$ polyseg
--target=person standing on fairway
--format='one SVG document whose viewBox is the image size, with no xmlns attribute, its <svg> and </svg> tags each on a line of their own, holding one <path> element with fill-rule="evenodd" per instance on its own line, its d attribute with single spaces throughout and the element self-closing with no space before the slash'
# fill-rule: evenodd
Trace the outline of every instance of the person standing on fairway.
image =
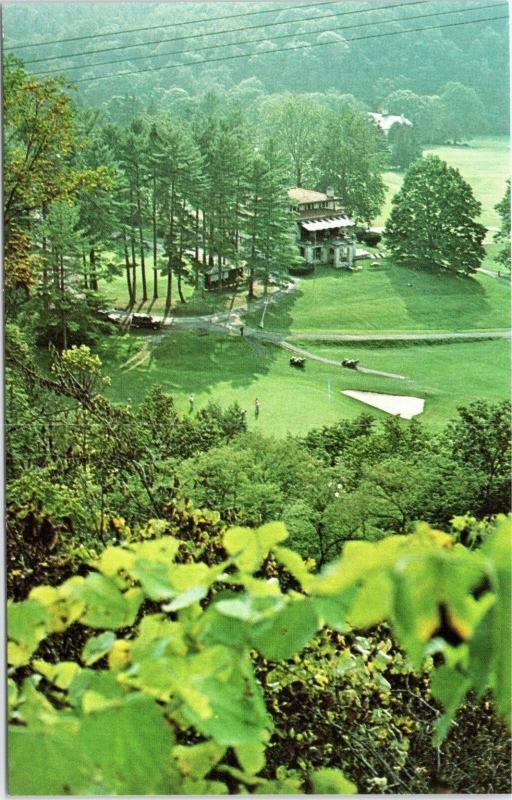
<svg viewBox="0 0 512 800">
<path fill-rule="evenodd" d="M 260 405 L 258 398 L 256 398 L 255 401 L 254 410 L 254 414 L 256 419 L 259 417 Z"/>
</svg>

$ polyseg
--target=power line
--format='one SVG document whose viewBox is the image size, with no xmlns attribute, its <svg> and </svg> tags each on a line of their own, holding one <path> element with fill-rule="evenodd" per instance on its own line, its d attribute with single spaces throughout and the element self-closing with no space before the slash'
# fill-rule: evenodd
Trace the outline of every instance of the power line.
<svg viewBox="0 0 512 800">
<path fill-rule="evenodd" d="M 130 56 L 125 58 L 77 65 L 40 72 L 32 73 L 39 76 L 61 73 L 65 71 L 110 65 L 123 63 L 127 61 L 131 62 L 135 60 L 145 60 L 173 55 L 181 55 L 228 47 L 259 43 L 266 41 L 265 37 L 237 42 L 232 42 L 209 45 L 191 50 L 169 51 L 148 55 Z M 303 36 L 307 36 L 375 25 L 373 21 L 334 28 L 299 33 Z M 458 11 L 449 10 L 444 12 L 432 12 L 427 14 L 408 17 L 392 18 L 388 20 L 383 20 L 382 24 L 418 19 L 425 17 L 437 16 L 456 13 L 462 13 L 466 10 Z M 287 38 L 298 35 L 296 31 L 291 33 L 281 34 L 272 37 L 272 40 Z M 498 6 L 505 3 L 497 3 L 479 7 L 475 10 L 481 10 Z M 424 3 L 428 0 L 415 0 L 415 2 L 407 3 L 400 5 L 415 5 L 419 3 Z M 397 5 L 386 7 L 391 9 Z M 316 17 L 320 19 L 324 17 Z"/>
<path fill-rule="evenodd" d="M 257 57 L 279 53 L 337 44 L 331 41 L 332 42 L 318 42 L 305 45 L 300 45 L 268 51 L 255 53 L 239 54 L 211 59 L 204 59 L 198 62 L 186 62 L 160 67 L 127 71 L 115 74 L 100 75 L 93 78 L 84 78 L 72 82 L 72 86 L 87 82 L 124 77 L 135 74 L 139 75 L 149 72 L 156 72 L 185 67 L 189 67 L 244 58 Z M 401 30 L 350 38 L 345 40 L 347 44 L 354 41 L 359 41 L 379 38 L 413 32 L 420 32 L 494 21 L 508 19 L 508 14 L 495 17 L 461 21 L 442 25 Z"/>
<path fill-rule="evenodd" d="M 276 22 L 263 23 L 242 27 L 202 33 L 196 33 L 180 37 L 169 38 L 116 46 L 83 51 L 79 53 L 71 53 L 29 60 L 25 61 L 26 65 L 63 59 L 100 53 L 105 53 L 134 48 L 138 48 L 149 45 L 155 45 L 205 37 L 223 35 L 230 33 L 237 33 L 260 28 L 269 28 L 293 23 L 295 21 L 285 20 Z M 302 18 L 296 22 L 301 22 L 371 12 L 374 8 L 351 11 L 344 11 L 332 14 L 316 15 Z M 399 8 L 419 4 L 424 4 L 428 0 L 413 0 L 409 2 L 382 6 L 381 9 Z"/>
<path fill-rule="evenodd" d="M 210 22 L 243 17 L 253 16 L 258 14 L 277 13 L 281 8 L 244 12 L 216 17 L 211 17 L 165 24 L 121 30 L 75 37 L 64 38 L 11 46 L 3 48 L 5 51 L 24 48 L 40 47 L 48 45 L 74 41 L 81 41 L 85 39 L 93 39 L 126 34 L 186 25 L 199 24 L 203 22 Z M 287 10 L 294 10 L 299 8 L 338 4 L 341 0 L 328 0 L 325 2 L 321 2 L 309 4 L 303 3 L 296 6 L 286 6 Z"/>
</svg>

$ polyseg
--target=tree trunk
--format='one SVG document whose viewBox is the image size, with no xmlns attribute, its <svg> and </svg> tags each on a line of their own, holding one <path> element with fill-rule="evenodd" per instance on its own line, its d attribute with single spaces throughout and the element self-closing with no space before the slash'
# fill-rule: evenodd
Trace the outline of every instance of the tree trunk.
<svg viewBox="0 0 512 800">
<path fill-rule="evenodd" d="M 137 188 L 137 203 L 138 225 L 141 269 L 142 289 L 142 302 L 146 302 L 148 298 L 147 291 L 147 286 L 145 266 L 144 241 L 142 219 L 142 215 L 140 197 L 140 190 L 138 185 Z"/>
<path fill-rule="evenodd" d="M 165 308 L 166 314 L 170 311 L 172 303 L 172 256 L 170 251 L 168 255 L 167 272 L 167 283 L 166 302 L 166 306 Z"/>
<path fill-rule="evenodd" d="M 158 257 L 157 238 L 157 224 L 156 201 L 156 180 L 154 175 L 153 178 L 153 185 L 152 208 L 152 224 L 153 246 L 153 300 L 158 299 L 158 284 L 157 261 Z"/>
<path fill-rule="evenodd" d="M 183 235 L 181 231 L 180 235 L 179 256 L 177 276 L 177 282 L 179 298 L 181 303 L 185 304 L 186 302 L 182 289 L 182 277 L 183 255 Z"/>
<path fill-rule="evenodd" d="M 89 255 L 90 265 L 90 286 L 94 291 L 98 291 L 98 285 L 96 267 L 96 256 L 94 248 L 91 247 Z"/>
<path fill-rule="evenodd" d="M 132 259 L 132 290 L 133 302 L 136 302 L 137 296 L 137 283 L 136 268 L 137 264 L 136 259 L 135 238 L 134 229 L 131 225 L 130 232 L 130 243 Z"/>
<path fill-rule="evenodd" d="M 83 274 L 84 287 L 86 290 L 89 288 L 87 263 L 85 251 L 82 251 Z"/>
<path fill-rule="evenodd" d="M 129 304 L 133 305 L 134 302 L 132 285 L 131 278 L 131 266 L 129 258 L 128 245 L 126 236 L 126 232 L 123 228 L 123 238 L 124 248 L 125 264 L 126 272 L 127 284 L 129 299 Z"/>
<path fill-rule="evenodd" d="M 251 251 L 251 258 L 249 272 L 248 291 L 248 295 L 249 299 L 254 299 L 254 273 L 255 251 L 255 238 L 253 233 Z"/>
</svg>

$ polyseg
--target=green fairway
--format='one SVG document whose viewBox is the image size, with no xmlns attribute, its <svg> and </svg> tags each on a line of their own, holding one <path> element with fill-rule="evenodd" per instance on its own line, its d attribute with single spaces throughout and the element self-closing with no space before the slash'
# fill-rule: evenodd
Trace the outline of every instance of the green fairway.
<svg viewBox="0 0 512 800">
<path fill-rule="evenodd" d="M 393 265 L 388 261 L 381 262 L 378 268 L 372 268 L 366 260 L 362 270 L 352 273 L 343 270 L 337 271 L 331 268 L 319 267 L 314 275 L 302 279 L 299 290 L 275 306 L 269 306 L 264 321 L 265 329 L 294 332 L 316 332 L 327 331 L 343 333 L 386 332 L 435 332 L 508 329 L 510 323 L 509 302 L 509 286 L 506 281 L 500 281 L 482 274 L 468 278 L 448 273 L 436 274 Z M 261 310 L 247 316 L 248 323 L 257 326 L 261 319 Z"/>
<path fill-rule="evenodd" d="M 468 145 L 453 146 L 449 145 L 429 147 L 424 154 L 435 154 L 452 166 L 458 168 L 465 179 L 471 185 L 476 198 L 482 205 L 481 223 L 489 227 L 499 227 L 500 219 L 494 207 L 504 196 L 506 180 L 509 173 L 509 140 L 505 137 L 481 137 L 473 139 Z M 390 212 L 392 196 L 400 189 L 404 174 L 393 172 L 388 172 L 383 175 L 385 184 L 388 187 L 385 204 L 380 214 L 374 221 L 374 225 L 383 226 Z"/>
<path fill-rule="evenodd" d="M 349 356 L 360 359 L 362 366 L 406 375 L 407 381 L 366 375 L 339 367 L 308 361 L 304 371 L 289 367 L 289 354 L 271 345 L 253 344 L 245 338 L 216 335 L 201 336 L 194 332 L 179 332 L 155 337 L 145 334 L 113 336 L 105 340 L 100 354 L 113 383 L 107 393 L 111 400 L 140 402 L 151 384 L 159 384 L 175 397 L 178 408 L 184 413 L 188 408 L 187 397 L 192 393 L 195 397 L 195 408 L 199 409 L 209 401 L 215 401 L 224 407 L 236 401 L 247 410 L 249 427 L 273 435 L 303 434 L 312 428 L 334 423 L 341 418 L 353 418 L 365 410 L 381 418 L 383 414 L 341 394 L 344 389 L 368 390 L 419 396 L 427 400 L 422 418 L 440 427 L 460 406 L 478 398 L 493 400 L 503 399 L 509 395 L 509 341 L 500 340 L 378 347 L 347 344 L 334 346 L 305 342 L 304 347 L 311 352 L 336 360 Z M 253 412 L 256 396 L 262 405 L 259 419 L 255 421 Z"/>
<path fill-rule="evenodd" d="M 332 359 L 348 357 L 358 359 L 363 367 L 395 373 L 405 376 L 405 380 L 393 380 L 346 370 L 350 374 L 337 380 L 345 384 L 342 388 L 417 396 L 425 399 L 425 410 L 420 419 L 438 426 L 456 414 L 457 408 L 477 399 L 483 399 L 494 402 L 506 399 L 510 396 L 510 340 L 485 340 L 465 342 L 459 340 L 446 343 L 417 344 L 413 343 L 382 347 L 354 345 L 320 345 L 310 342 L 303 343 L 304 348 L 318 355 Z M 360 411 L 371 408 L 355 400 L 347 398 L 352 407 Z"/>
</svg>

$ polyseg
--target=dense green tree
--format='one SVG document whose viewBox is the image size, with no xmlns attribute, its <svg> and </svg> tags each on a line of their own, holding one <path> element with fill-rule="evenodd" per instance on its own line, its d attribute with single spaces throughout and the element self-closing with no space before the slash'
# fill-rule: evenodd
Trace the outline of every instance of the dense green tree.
<svg viewBox="0 0 512 800">
<path fill-rule="evenodd" d="M 399 169 L 404 170 L 413 162 L 422 156 L 422 150 L 415 126 L 411 126 L 396 124 L 390 130 L 388 136 L 388 141 L 391 152 L 390 158 L 391 166 Z"/>
<path fill-rule="evenodd" d="M 435 155 L 417 161 L 409 167 L 400 190 L 393 199 L 392 210 L 386 224 L 385 237 L 388 245 L 397 259 L 424 268 L 442 268 L 470 274 L 479 268 L 485 253 L 483 243 L 486 228 L 475 220 L 481 209 L 480 203 L 474 198 L 471 188 L 457 169 L 450 167 Z"/>
<path fill-rule="evenodd" d="M 315 154 L 313 144 L 315 140 L 320 126 L 323 109 L 311 95 L 289 94 L 290 95 L 272 97 L 265 105 L 264 110 L 265 115 L 277 141 L 281 143 L 289 159 L 290 182 L 299 187 L 310 186 L 314 178 L 314 158 Z"/>
<path fill-rule="evenodd" d="M 286 167 L 281 154 L 272 141 L 268 141 L 262 151 L 255 154 L 247 180 L 247 193 L 244 208 L 245 223 L 242 253 L 245 257 L 248 268 L 248 293 L 250 298 L 254 297 L 254 279 L 258 278 L 262 279 L 265 294 L 267 293 L 270 276 L 286 273 L 297 258 L 296 248 L 293 241 L 294 218 L 289 206 L 287 191 Z"/>
<path fill-rule="evenodd" d="M 510 507 L 510 467 L 511 455 L 510 424 L 511 406 L 509 400 L 493 405 L 483 400 L 474 402 L 467 407 L 459 408 L 459 418 L 450 423 L 446 431 L 446 438 L 452 457 L 459 463 L 464 465 L 477 479 L 478 487 L 473 493 L 473 503 L 472 512 L 479 517 L 508 511 Z"/>
<path fill-rule="evenodd" d="M 98 279 L 101 268 L 101 251 L 111 247 L 117 224 L 117 185 L 119 181 L 119 172 L 110 149 L 100 136 L 94 135 L 80 153 L 80 163 L 83 169 L 92 170 L 97 177 L 95 181 L 81 190 L 78 196 L 79 214 L 79 224 L 83 234 L 84 245 L 83 252 L 83 285 L 85 289 L 98 290 Z"/>
<path fill-rule="evenodd" d="M 501 201 L 495 207 L 501 219 L 501 229 L 495 238 L 497 242 L 504 244 L 500 250 L 496 259 L 499 264 L 503 266 L 506 270 L 510 271 L 511 267 L 511 184 L 510 179 L 508 179 L 505 193 Z"/>
<path fill-rule="evenodd" d="M 391 92 L 380 105 L 388 114 L 403 115 L 413 123 L 416 136 L 420 144 L 433 144 L 442 141 L 442 106 L 441 99 L 437 96 L 420 96 L 409 90 L 402 89 Z"/>
<path fill-rule="evenodd" d="M 77 178 L 69 164 L 74 142 L 74 129 L 71 99 L 62 80 L 50 79 L 41 81 L 28 75 L 19 59 L 8 56 L 4 65 L 3 80 L 3 119 L 4 123 L 3 172 L 5 276 L 6 285 L 28 287 L 34 282 L 34 269 L 39 260 L 34 245 L 37 228 L 47 204 L 72 193 Z"/>
<path fill-rule="evenodd" d="M 316 161 L 319 177 L 319 187 L 324 190 L 331 185 L 339 197 L 346 212 L 358 222 L 369 224 L 383 206 L 385 190 L 381 175 L 384 162 L 380 132 L 365 114 L 354 108 L 348 107 L 339 113 L 331 111 L 326 117 L 325 122 L 318 134 Z"/>
<path fill-rule="evenodd" d="M 455 144 L 464 139 L 471 138 L 475 133 L 480 131 L 484 128 L 485 110 L 482 102 L 474 89 L 457 82 L 451 81 L 445 85 L 440 94 L 441 106 L 441 128 L 445 137 Z"/>
</svg>

